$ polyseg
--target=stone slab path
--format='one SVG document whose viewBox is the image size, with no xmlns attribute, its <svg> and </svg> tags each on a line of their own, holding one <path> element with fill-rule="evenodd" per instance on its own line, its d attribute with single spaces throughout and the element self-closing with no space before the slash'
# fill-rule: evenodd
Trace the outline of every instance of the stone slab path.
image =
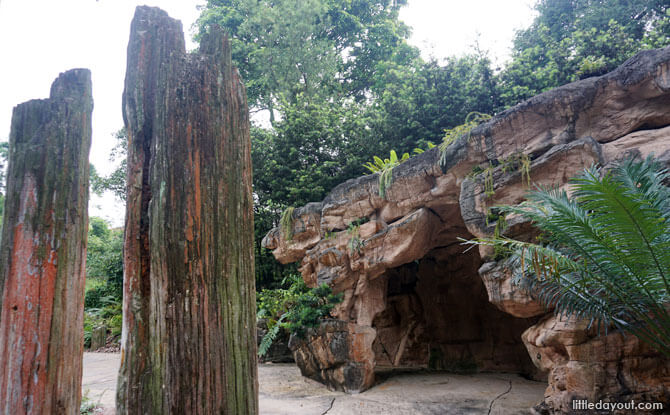
<svg viewBox="0 0 670 415">
<path fill-rule="evenodd" d="M 353 395 L 330 391 L 317 382 L 301 377 L 297 366 L 290 364 L 259 364 L 260 413 L 266 415 L 351 415 L 358 414 L 362 415 L 469 414 L 530 414 L 529 408 L 542 400 L 547 383 L 530 381 L 515 375 L 505 374 L 486 374 L 464 375 L 418 371 L 383 374 L 380 383 L 364 393 Z M 84 353 L 83 391 L 88 390 L 88 397 L 105 408 L 105 414 L 113 414 L 115 387 L 120 355 L 111 353 Z"/>
</svg>

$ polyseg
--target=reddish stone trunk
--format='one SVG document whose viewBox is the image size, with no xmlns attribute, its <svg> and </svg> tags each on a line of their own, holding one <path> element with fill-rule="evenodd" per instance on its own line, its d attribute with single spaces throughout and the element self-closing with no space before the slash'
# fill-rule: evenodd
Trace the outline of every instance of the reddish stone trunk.
<svg viewBox="0 0 670 415">
<path fill-rule="evenodd" d="M 10 150 L 5 211 L 0 252 L 0 285 L 2 289 L 0 323 L 0 412 L 8 414 L 74 414 L 80 412 L 83 341 L 83 302 L 85 275 L 86 241 L 88 222 L 89 151 L 90 147 L 92 102 L 90 71 L 76 68 L 63 74 L 52 85 L 50 99 L 33 100 L 14 108 L 10 138 Z"/>
<path fill-rule="evenodd" d="M 199 54 L 185 54 L 181 24 L 159 9 L 139 6 L 132 24 L 124 96 L 124 116 L 129 139 L 124 291 L 124 330 L 117 398 L 118 413 L 193 414 L 257 414 L 256 348 L 255 341 L 255 296 L 253 266 L 253 231 L 249 124 L 245 90 L 232 64 L 228 42 L 217 29 L 202 39 Z"/>
</svg>

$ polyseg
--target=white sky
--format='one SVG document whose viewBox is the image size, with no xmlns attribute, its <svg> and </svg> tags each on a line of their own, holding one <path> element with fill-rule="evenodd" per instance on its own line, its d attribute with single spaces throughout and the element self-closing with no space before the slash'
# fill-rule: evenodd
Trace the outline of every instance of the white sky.
<svg viewBox="0 0 670 415">
<path fill-rule="evenodd" d="M 191 27 L 198 15 L 196 6 L 205 0 L 59 0 L 0 0 L 0 111 L 0 141 L 6 141 L 9 135 L 12 107 L 31 99 L 47 97 L 51 84 L 60 72 L 79 67 L 89 68 L 92 72 L 94 104 L 93 121 L 93 141 L 90 159 L 100 173 L 109 173 L 113 168 L 107 158 L 115 142 L 111 134 L 123 125 L 121 108 L 126 52 L 130 24 L 136 5 L 144 4 L 161 7 L 172 17 L 181 20 L 187 33 L 187 48 L 193 48 Z M 508 55 L 515 30 L 528 26 L 532 20 L 531 0 L 409 0 L 409 4 L 401 12 L 401 19 L 414 28 L 411 43 L 421 48 L 424 57 L 434 56 L 438 59 L 466 52 L 479 36 L 479 46 L 490 51 L 492 57 L 501 63 Z M 90 214 L 107 218 L 116 226 L 123 224 L 124 208 L 111 194 L 101 198 L 93 197 L 90 204 Z"/>
</svg>

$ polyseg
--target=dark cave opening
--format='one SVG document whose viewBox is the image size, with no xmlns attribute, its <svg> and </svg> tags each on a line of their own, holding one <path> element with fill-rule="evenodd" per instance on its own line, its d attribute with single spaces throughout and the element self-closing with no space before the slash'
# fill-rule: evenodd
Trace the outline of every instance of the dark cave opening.
<svg viewBox="0 0 670 415">
<path fill-rule="evenodd" d="M 386 308 L 375 316 L 373 327 L 378 331 L 373 346 L 377 371 L 392 369 L 426 369 L 441 370 L 459 373 L 494 372 L 516 373 L 526 377 L 537 379 L 541 376 L 533 364 L 521 339 L 522 332 L 537 322 L 537 318 L 518 318 L 501 311 L 489 302 L 485 287 L 477 272 L 482 262 L 477 251 L 473 250 L 463 253 L 462 245 L 432 250 L 424 258 L 387 271 L 381 278 L 386 279 Z"/>
</svg>

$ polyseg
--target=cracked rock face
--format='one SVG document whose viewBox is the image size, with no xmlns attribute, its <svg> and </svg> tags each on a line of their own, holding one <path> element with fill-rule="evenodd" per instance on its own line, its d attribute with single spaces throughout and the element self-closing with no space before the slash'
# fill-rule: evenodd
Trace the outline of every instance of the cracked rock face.
<svg viewBox="0 0 670 415">
<path fill-rule="evenodd" d="M 494 205 L 520 203 L 529 189 L 528 176 L 532 185 L 566 187 L 568 179 L 594 163 L 609 166 L 625 157 L 654 155 L 667 164 L 670 160 L 670 48 L 642 52 L 609 74 L 576 82 L 539 95 L 500 114 L 448 146 L 443 167 L 436 147 L 396 167 L 385 199 L 379 197 L 377 174 L 356 178 L 337 186 L 323 201 L 294 209 L 292 240 L 284 239 L 277 228 L 268 233 L 262 243 L 283 263 L 299 261 L 303 278 L 311 287 L 325 282 L 345 296 L 332 315 L 339 321 L 337 337 L 330 326 L 312 331 L 308 338 L 291 345 L 302 372 L 339 390 L 360 391 L 372 386 L 375 366 L 417 366 L 461 370 L 513 371 L 537 378 L 550 376 L 544 407 L 563 412 L 572 395 L 600 399 L 644 398 L 648 400 L 668 399 L 667 361 L 632 338 L 615 333 L 598 337 L 579 321 L 564 322 L 564 329 L 557 330 L 550 314 L 531 294 L 512 283 L 510 270 L 492 260 L 493 252 L 486 248 L 464 252 L 459 239 L 493 235 L 497 222 Z M 526 240 L 536 235 L 534 228 L 519 217 L 507 217 L 507 236 Z M 342 376 L 345 367 L 356 367 L 360 374 L 350 377 Z M 336 337 L 342 356 L 331 356 Z M 579 345 L 561 347 L 575 337 L 580 337 Z"/>
<path fill-rule="evenodd" d="M 634 336 L 615 332 L 598 336 L 594 328 L 589 329 L 586 321 L 565 320 L 549 315 L 537 324 L 524 332 L 522 336 L 534 364 L 549 373 L 548 384 L 545 394 L 545 404 L 557 412 L 570 412 L 573 399 L 586 399 L 592 402 L 607 398 L 623 402 L 670 402 L 670 361 L 661 359 L 654 350 Z"/>
</svg>

